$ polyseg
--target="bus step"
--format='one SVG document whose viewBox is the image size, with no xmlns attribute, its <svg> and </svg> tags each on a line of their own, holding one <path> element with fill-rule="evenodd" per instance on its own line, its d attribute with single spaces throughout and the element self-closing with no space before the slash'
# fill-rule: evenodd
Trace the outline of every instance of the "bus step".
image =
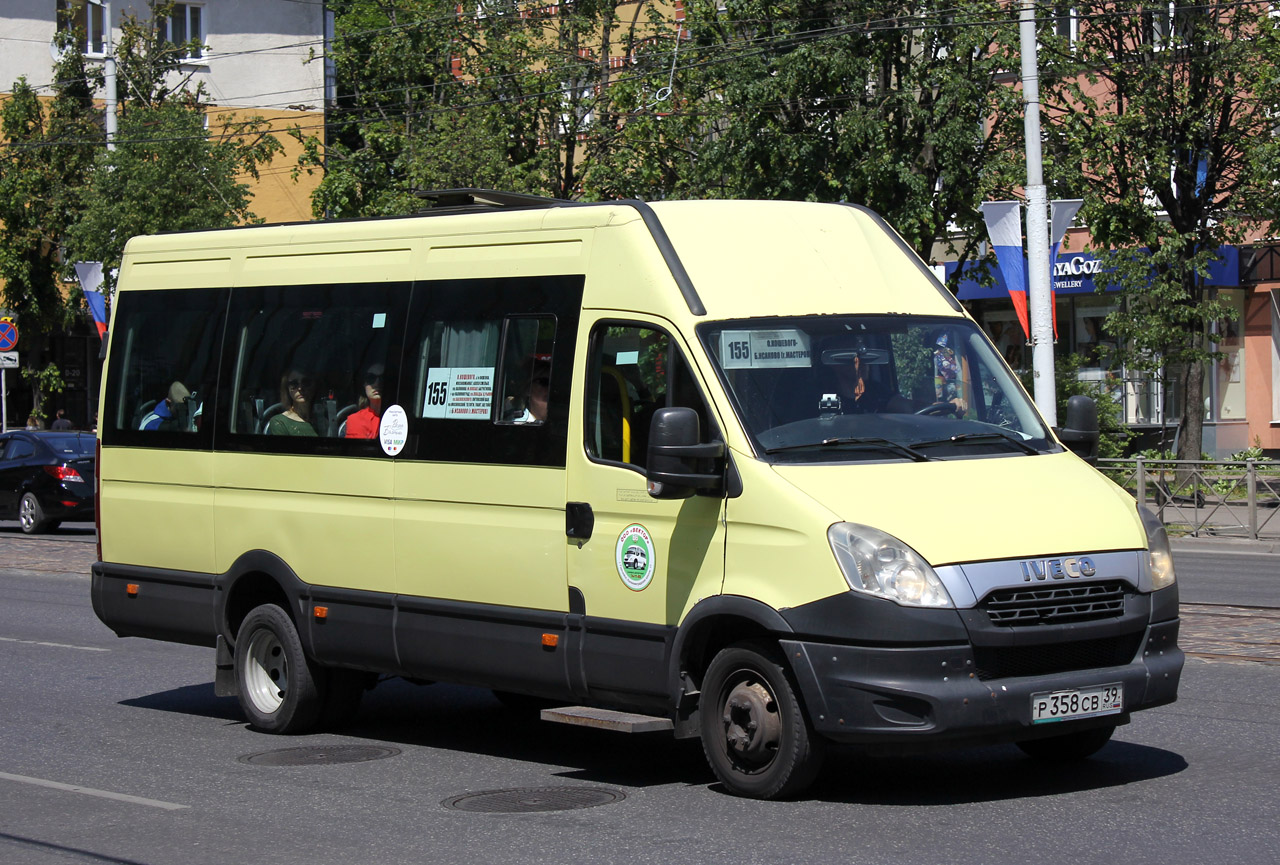
<svg viewBox="0 0 1280 865">
<path fill-rule="evenodd" d="M 542 720 L 567 724 L 628 733 L 638 733 L 673 730 L 673 725 L 669 718 L 650 716 L 583 706 L 570 706 L 551 709 L 542 709 L 540 715 Z"/>
</svg>

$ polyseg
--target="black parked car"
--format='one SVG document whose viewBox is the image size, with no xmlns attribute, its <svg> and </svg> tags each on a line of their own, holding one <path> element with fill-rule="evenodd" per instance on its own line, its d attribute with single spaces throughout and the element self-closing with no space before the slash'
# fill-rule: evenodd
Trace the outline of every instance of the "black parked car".
<svg viewBox="0 0 1280 865">
<path fill-rule="evenodd" d="M 95 497 L 95 435 L 86 432 L 38 431 L 19 430 L 0 435 L 0 519 L 17 519 L 25 533 L 32 534 L 56 528 L 62 521 L 90 521 L 94 519 Z"/>
</svg>

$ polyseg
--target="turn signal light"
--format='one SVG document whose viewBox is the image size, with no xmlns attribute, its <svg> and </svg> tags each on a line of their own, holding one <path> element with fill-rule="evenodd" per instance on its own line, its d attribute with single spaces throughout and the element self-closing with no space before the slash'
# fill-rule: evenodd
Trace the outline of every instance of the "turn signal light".
<svg viewBox="0 0 1280 865">
<path fill-rule="evenodd" d="M 327 618 L 329 612 L 327 606 L 315 606 L 313 609 L 313 614 L 316 619 L 320 619 L 322 620 Z"/>
<path fill-rule="evenodd" d="M 558 635 L 551 633 L 544 633 L 541 637 L 541 642 L 543 646 L 553 648 L 557 646 L 559 638 Z"/>
<path fill-rule="evenodd" d="M 129 597 L 137 597 L 139 590 L 139 584 L 130 583 L 126 585 L 126 592 Z"/>
</svg>

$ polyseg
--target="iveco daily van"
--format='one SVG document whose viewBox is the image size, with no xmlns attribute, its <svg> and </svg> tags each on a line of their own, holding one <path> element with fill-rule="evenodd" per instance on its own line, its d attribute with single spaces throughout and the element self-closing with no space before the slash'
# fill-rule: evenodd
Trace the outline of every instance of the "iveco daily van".
<svg viewBox="0 0 1280 865">
<path fill-rule="evenodd" d="M 1159 522 L 1062 442 L 1087 449 L 1090 424 L 1060 435 L 1048 427 L 987 337 L 887 224 L 864 208 L 832 204 L 738 201 L 570 203 L 472 190 L 443 195 L 436 211 L 404 218 L 257 227 L 134 238 L 127 247 L 112 316 L 100 414 L 100 551 L 91 582 L 95 611 L 116 633 L 211 647 L 219 693 L 235 694 L 254 728 L 289 733 L 343 722 L 380 675 L 470 684 L 545 702 L 550 717 L 573 722 L 580 707 L 650 716 L 680 737 L 700 736 L 714 774 L 734 793 L 763 798 L 795 794 L 813 779 L 830 742 L 909 748 L 1009 741 L 1033 756 L 1082 757 L 1096 751 L 1133 712 L 1174 701 L 1181 667 L 1177 591 L 1167 539 Z"/>
</svg>

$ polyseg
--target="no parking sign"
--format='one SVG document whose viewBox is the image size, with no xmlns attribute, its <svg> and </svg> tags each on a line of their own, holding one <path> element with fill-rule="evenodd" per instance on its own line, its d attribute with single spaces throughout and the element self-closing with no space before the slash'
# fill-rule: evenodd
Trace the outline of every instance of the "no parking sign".
<svg viewBox="0 0 1280 865">
<path fill-rule="evenodd" d="M 0 351 L 9 351 L 16 347 L 18 340 L 18 331 L 10 318 L 0 319 Z"/>
</svg>

